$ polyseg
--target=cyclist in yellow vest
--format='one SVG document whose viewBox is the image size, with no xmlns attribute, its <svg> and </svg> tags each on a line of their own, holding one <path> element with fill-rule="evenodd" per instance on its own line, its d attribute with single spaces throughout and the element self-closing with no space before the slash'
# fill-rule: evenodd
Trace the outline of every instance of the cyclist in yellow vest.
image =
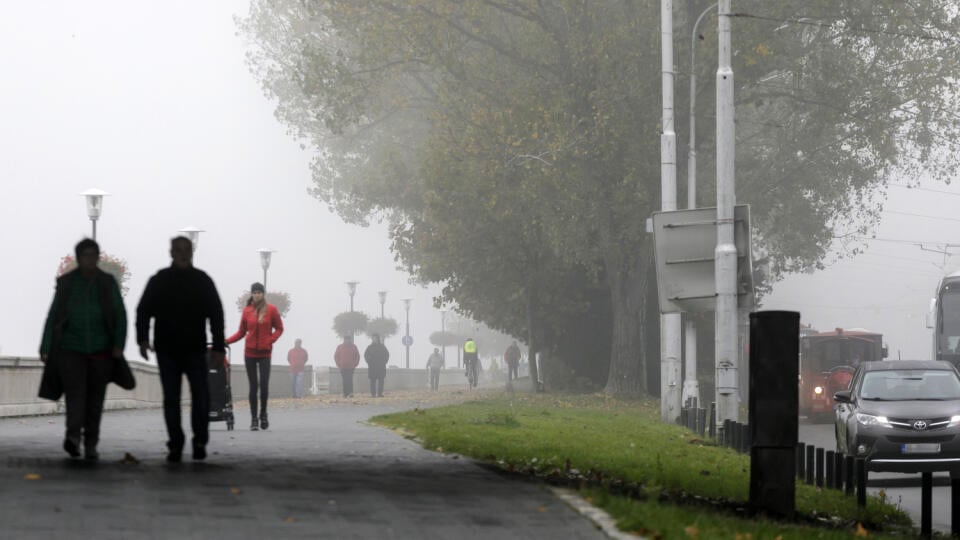
<svg viewBox="0 0 960 540">
<path fill-rule="evenodd" d="M 470 386 L 475 387 L 477 384 L 479 376 L 479 364 L 477 346 L 472 338 L 468 338 L 464 344 L 463 349 L 463 355 L 466 372 Z"/>
</svg>

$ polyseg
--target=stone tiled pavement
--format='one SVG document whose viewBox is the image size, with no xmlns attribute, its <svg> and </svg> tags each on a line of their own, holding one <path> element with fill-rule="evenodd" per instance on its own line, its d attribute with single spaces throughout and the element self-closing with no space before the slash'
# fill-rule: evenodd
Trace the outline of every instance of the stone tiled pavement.
<svg viewBox="0 0 960 540">
<path fill-rule="evenodd" d="M 236 431 L 227 431 L 224 422 L 211 423 L 210 457 L 203 463 L 191 463 L 188 452 L 182 464 L 165 463 L 165 432 L 160 409 L 107 412 L 102 425 L 101 462 L 91 464 L 68 459 L 62 450 L 63 416 L 0 418 L 0 539 L 136 539 L 437 538 L 550 538 L 593 539 L 607 536 L 539 483 L 502 475 L 467 459 L 431 452 L 389 430 L 364 422 L 373 415 L 435 404 L 417 393 L 380 399 L 358 398 L 347 400 L 328 397 L 272 402 L 270 430 L 251 433 L 246 403 L 238 402 Z M 135 460 L 123 460 L 128 452 Z"/>
</svg>

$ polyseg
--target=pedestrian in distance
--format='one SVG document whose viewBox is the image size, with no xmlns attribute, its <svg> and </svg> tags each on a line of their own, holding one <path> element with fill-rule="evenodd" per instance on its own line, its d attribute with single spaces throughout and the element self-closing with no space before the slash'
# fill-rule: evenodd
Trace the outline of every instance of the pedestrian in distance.
<svg viewBox="0 0 960 540">
<path fill-rule="evenodd" d="M 303 382 L 305 366 L 308 362 L 308 352 L 302 348 L 302 339 L 295 339 L 295 345 L 288 353 L 287 358 L 290 370 L 293 397 L 299 399 L 303 397 Z"/>
<path fill-rule="evenodd" d="M 516 380 L 518 377 L 518 372 L 521 355 L 521 352 L 515 340 L 511 344 L 506 350 L 504 354 L 504 359 L 508 369 L 508 381 Z"/>
<path fill-rule="evenodd" d="M 341 373 L 343 397 L 353 397 L 353 377 L 355 368 L 359 365 L 360 359 L 360 354 L 358 349 L 354 342 L 353 336 L 344 336 L 343 341 L 336 349 L 334 356 L 335 363 Z"/>
<path fill-rule="evenodd" d="M 205 460 L 209 434 L 210 390 L 208 380 L 208 341 L 207 328 L 209 323 L 210 362 L 221 366 L 225 359 L 224 326 L 223 306 L 213 280 L 203 271 L 192 266 L 193 244 L 188 237 L 179 236 L 172 239 L 170 250 L 172 266 L 160 270 L 149 279 L 137 307 L 135 325 L 141 358 L 147 359 L 149 349 L 156 354 L 163 394 L 164 417 L 168 435 L 168 462 L 176 463 L 181 461 L 186 438 L 182 428 L 181 409 L 182 380 L 186 375 L 191 396 L 192 459 Z M 153 322 L 153 346 L 150 345 L 149 333 L 151 318 Z"/>
<path fill-rule="evenodd" d="M 476 387 L 478 383 L 480 370 L 478 352 L 477 346 L 473 338 L 468 338 L 463 345 L 463 356 L 466 373 L 470 387 Z"/>
<path fill-rule="evenodd" d="M 372 334 L 372 342 L 366 349 L 364 353 L 364 358 L 368 366 L 368 376 L 370 383 L 371 397 L 383 397 L 384 386 L 384 382 L 386 374 L 386 368 L 389 358 L 389 352 L 382 343 L 379 334 Z"/>
<path fill-rule="evenodd" d="M 260 283 L 253 283 L 250 290 L 250 297 L 242 312 L 238 332 L 226 339 L 226 343 L 230 344 L 245 338 L 244 359 L 249 388 L 249 400 L 251 415 L 251 430 L 267 429 L 269 425 L 267 411 L 272 350 L 273 345 L 282 334 L 283 325 L 278 309 L 272 304 L 266 302 L 264 285 Z M 258 388 L 259 392 L 259 417 L 258 414 Z"/>
<path fill-rule="evenodd" d="M 77 243 L 74 250 L 78 267 L 57 279 L 55 293 L 46 319 L 40 350 L 40 359 L 51 369 L 55 369 L 65 397 L 66 413 L 66 431 L 63 448 L 73 458 L 80 457 L 80 445 L 83 445 L 85 459 L 93 461 L 99 458 L 97 448 L 106 389 L 114 362 L 121 357 L 126 339 L 127 322 L 125 308 L 116 278 L 96 267 L 100 256 L 99 246 L 94 240 L 85 239 Z"/>
<path fill-rule="evenodd" d="M 445 366 L 444 360 L 438 349 L 440 348 L 434 348 L 433 352 L 428 359 L 427 366 L 430 376 L 430 386 L 431 390 L 437 391 L 439 387 L 439 381 L 441 372 Z"/>
</svg>

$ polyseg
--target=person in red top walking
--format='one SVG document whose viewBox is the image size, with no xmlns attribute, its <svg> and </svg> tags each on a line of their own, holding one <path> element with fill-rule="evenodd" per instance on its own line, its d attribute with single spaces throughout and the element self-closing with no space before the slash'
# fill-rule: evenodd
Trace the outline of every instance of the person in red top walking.
<svg viewBox="0 0 960 540">
<path fill-rule="evenodd" d="M 268 429 L 267 404 L 271 364 L 272 346 L 283 333 L 283 325 L 279 312 L 275 305 L 266 303 L 264 284 L 254 283 L 251 287 L 251 295 L 241 315 L 240 325 L 237 332 L 225 340 L 226 344 L 231 344 L 245 337 L 244 358 L 249 387 L 249 399 L 251 414 L 251 430 Z M 258 427 L 258 386 L 260 395 L 259 422 Z"/>
<path fill-rule="evenodd" d="M 303 398 L 303 379 L 305 366 L 308 361 L 308 354 L 306 350 L 301 347 L 302 340 L 297 338 L 294 347 L 288 353 L 287 358 L 290 369 L 291 380 L 293 392 L 293 396 L 298 399 Z"/>
<path fill-rule="evenodd" d="M 343 341 L 337 348 L 334 355 L 335 362 L 340 371 L 342 379 L 343 397 L 351 397 L 353 393 L 353 377 L 354 369 L 359 365 L 360 359 L 360 354 L 352 336 L 344 336 Z"/>
</svg>

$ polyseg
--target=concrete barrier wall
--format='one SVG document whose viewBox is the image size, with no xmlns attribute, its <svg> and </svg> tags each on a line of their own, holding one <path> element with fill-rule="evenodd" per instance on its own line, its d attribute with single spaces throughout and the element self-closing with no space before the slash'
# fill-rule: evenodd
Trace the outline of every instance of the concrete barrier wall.
<svg viewBox="0 0 960 540">
<path fill-rule="evenodd" d="M 64 409 L 63 399 L 54 402 L 37 397 L 43 367 L 42 362 L 37 358 L 11 357 L 0 357 L 0 416 L 20 416 L 63 413 Z M 113 384 L 108 385 L 104 409 L 116 409 L 161 407 L 163 398 L 158 369 L 155 363 L 128 360 L 137 382 L 135 390 L 127 391 Z M 270 398 L 293 397 L 288 366 L 274 365 L 271 371 Z M 325 393 L 330 371 L 324 367 L 314 370 L 308 364 L 304 378 L 304 394 Z M 248 385 L 245 367 L 241 365 L 231 365 L 231 388 L 234 401 L 248 399 Z M 189 386 L 184 378 L 183 387 L 184 402 L 189 403 Z"/>
<path fill-rule="evenodd" d="M 37 397 L 43 366 L 42 362 L 36 358 L 0 357 L 0 416 L 17 416 L 58 413 L 64 411 L 63 400 L 55 402 Z M 162 391 L 156 366 L 135 361 L 129 361 L 131 368 L 137 381 L 136 389 L 129 391 L 122 389 L 114 384 L 108 384 L 105 402 L 105 409 L 136 408 L 143 407 L 162 407 Z"/>
<path fill-rule="evenodd" d="M 63 413 L 64 409 L 63 399 L 53 402 L 37 397 L 43 366 L 38 358 L 0 357 L 0 416 L 20 416 Z M 128 360 L 138 383 L 133 391 L 124 390 L 113 384 L 108 385 L 104 409 L 148 408 L 162 406 L 162 389 L 157 364 Z M 342 378 L 339 368 L 307 365 L 303 385 L 305 395 L 326 393 L 342 394 Z M 427 369 L 388 368 L 385 380 L 385 392 L 404 389 L 429 389 L 429 377 Z M 273 364 L 270 377 L 269 398 L 288 398 L 294 396 L 288 366 Z M 234 402 L 248 399 L 248 382 L 245 366 L 241 364 L 231 364 L 231 391 Z M 463 370 L 454 368 L 442 371 L 440 381 L 441 386 L 467 385 Z M 366 367 L 354 370 L 354 392 L 359 395 L 368 394 L 370 386 Z M 501 373 L 482 372 L 481 385 L 503 384 L 505 375 Z M 189 403 L 189 388 L 184 378 L 183 387 L 183 403 Z"/>
</svg>

